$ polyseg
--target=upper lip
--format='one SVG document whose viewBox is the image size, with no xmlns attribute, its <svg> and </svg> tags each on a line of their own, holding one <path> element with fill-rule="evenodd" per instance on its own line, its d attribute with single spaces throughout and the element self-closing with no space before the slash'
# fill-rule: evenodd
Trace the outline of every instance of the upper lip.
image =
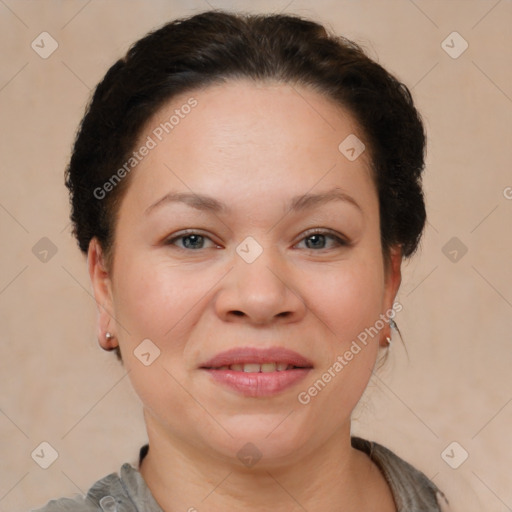
<svg viewBox="0 0 512 512">
<path fill-rule="evenodd" d="M 238 364 L 261 364 L 274 362 L 277 363 L 284 363 L 298 367 L 307 368 L 313 367 L 313 363 L 296 352 L 282 347 L 261 348 L 245 347 L 233 348 L 222 352 L 201 364 L 199 368 L 216 368 Z"/>
</svg>

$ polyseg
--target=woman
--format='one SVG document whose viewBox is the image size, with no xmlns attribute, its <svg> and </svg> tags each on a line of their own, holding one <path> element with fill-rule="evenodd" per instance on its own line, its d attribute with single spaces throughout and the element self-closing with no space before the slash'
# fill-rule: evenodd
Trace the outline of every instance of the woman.
<svg viewBox="0 0 512 512">
<path fill-rule="evenodd" d="M 424 165 L 425 131 L 408 89 L 347 39 L 329 35 L 321 25 L 293 16 L 245 16 L 213 11 L 171 22 L 137 42 L 109 71 L 98 86 L 80 128 L 66 176 L 71 198 L 74 232 L 87 263 L 99 311 L 98 337 L 103 348 L 118 353 L 143 404 L 149 443 L 141 449 L 138 468 L 125 463 L 119 471 L 98 481 L 83 498 L 51 500 L 41 511 L 116 511 L 325 510 L 401 512 L 446 510 L 447 498 L 426 476 L 380 444 L 351 436 L 351 414 L 366 388 L 381 349 L 386 350 L 400 305 L 395 299 L 401 280 L 400 263 L 416 251 L 426 219 L 420 178 Z"/>
</svg>

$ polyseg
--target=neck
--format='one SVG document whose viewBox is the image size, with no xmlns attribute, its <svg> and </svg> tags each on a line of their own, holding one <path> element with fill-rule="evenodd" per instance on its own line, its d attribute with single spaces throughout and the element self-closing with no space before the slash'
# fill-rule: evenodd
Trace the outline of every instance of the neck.
<svg viewBox="0 0 512 512">
<path fill-rule="evenodd" d="M 251 468 L 244 467 L 236 457 L 232 460 L 203 447 L 193 446 L 171 437 L 159 426 L 146 417 L 150 449 L 143 461 L 139 470 L 154 497 L 164 512 L 187 511 L 201 511 L 218 512 L 228 510 L 245 510 L 249 512 L 266 512 L 270 508 L 275 512 L 305 511 L 356 511 L 369 510 L 383 504 L 382 495 L 387 492 L 387 503 L 391 503 L 388 489 L 380 472 L 367 455 L 353 448 L 350 441 L 350 424 L 346 425 L 321 446 L 311 450 L 297 450 L 303 454 L 292 461 L 274 461 L 263 458 Z M 394 508 L 385 508 L 381 510 L 397 510 Z"/>
</svg>

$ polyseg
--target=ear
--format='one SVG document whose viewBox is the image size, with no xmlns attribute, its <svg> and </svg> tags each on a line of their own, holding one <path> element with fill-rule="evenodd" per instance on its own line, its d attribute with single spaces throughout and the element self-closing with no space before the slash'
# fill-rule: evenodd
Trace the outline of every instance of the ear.
<svg viewBox="0 0 512 512">
<path fill-rule="evenodd" d="M 98 309 L 98 337 L 101 347 L 106 350 L 112 350 L 118 345 L 116 340 L 115 325 L 113 314 L 112 283 L 111 278 L 106 268 L 103 252 L 99 243 L 95 236 L 89 243 L 88 254 L 88 269 L 94 295 Z M 110 340 L 105 339 L 107 331 L 114 335 Z"/>
<path fill-rule="evenodd" d="M 385 314 L 389 309 L 393 310 L 393 305 L 401 283 L 401 272 L 402 252 L 401 247 L 397 245 L 391 248 L 390 253 L 389 263 L 386 269 L 385 280 L 385 286 L 383 300 L 383 309 L 382 313 Z M 381 346 L 387 346 L 386 337 L 391 337 L 391 329 L 388 322 L 387 326 L 383 331 L 383 335 L 380 341 Z"/>
</svg>

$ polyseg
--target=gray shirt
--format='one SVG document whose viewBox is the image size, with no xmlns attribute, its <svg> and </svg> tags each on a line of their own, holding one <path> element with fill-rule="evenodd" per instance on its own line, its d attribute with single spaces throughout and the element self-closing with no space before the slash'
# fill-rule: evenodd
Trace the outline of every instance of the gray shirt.
<svg viewBox="0 0 512 512">
<path fill-rule="evenodd" d="M 86 497 L 64 498 L 49 501 L 45 506 L 32 512 L 163 512 L 151 493 L 139 471 L 129 463 L 124 463 L 121 468 L 119 474 L 113 473 L 96 482 L 89 490 Z M 371 442 L 358 437 L 352 437 L 351 442 L 353 447 L 367 453 L 381 471 L 391 489 L 397 508 L 397 512 L 443 512 L 448 511 L 448 502 L 442 492 L 425 475 L 385 447 L 375 442 Z M 147 445 L 142 448 L 139 463 L 147 452 Z"/>
</svg>

